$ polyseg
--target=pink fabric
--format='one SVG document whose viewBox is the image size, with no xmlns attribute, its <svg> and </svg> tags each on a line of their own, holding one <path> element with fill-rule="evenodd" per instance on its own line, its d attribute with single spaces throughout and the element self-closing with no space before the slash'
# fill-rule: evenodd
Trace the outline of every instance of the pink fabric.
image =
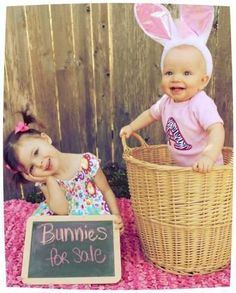
<svg viewBox="0 0 236 293">
<path fill-rule="evenodd" d="M 21 282 L 21 271 L 24 240 L 26 220 L 33 212 L 37 208 L 38 204 L 32 204 L 22 200 L 11 200 L 4 202 L 5 239 L 7 283 L 7 287 L 31 287 L 67 289 L 83 289 L 87 290 L 92 289 L 106 290 L 139 289 L 162 289 L 193 288 L 218 287 L 230 286 L 230 265 L 221 271 L 205 275 L 187 276 L 174 275 L 163 271 L 157 268 L 150 262 L 146 260 L 142 252 L 139 239 L 134 222 L 133 212 L 131 206 L 130 200 L 122 198 L 117 200 L 125 223 L 125 231 L 121 238 L 121 246 L 122 278 L 117 284 L 95 285 L 27 285 Z"/>
<path fill-rule="evenodd" d="M 152 116 L 157 120 L 161 119 L 167 138 L 169 141 L 170 149 L 174 159 L 179 166 L 192 166 L 201 152 L 202 152 L 207 143 L 208 138 L 206 129 L 211 125 L 218 122 L 223 123 L 223 121 L 220 116 L 213 100 L 202 90 L 189 100 L 185 102 L 176 103 L 169 97 L 165 95 L 153 105 L 150 109 Z M 217 164 L 223 164 L 223 158 L 221 154 L 217 161 Z"/>
</svg>

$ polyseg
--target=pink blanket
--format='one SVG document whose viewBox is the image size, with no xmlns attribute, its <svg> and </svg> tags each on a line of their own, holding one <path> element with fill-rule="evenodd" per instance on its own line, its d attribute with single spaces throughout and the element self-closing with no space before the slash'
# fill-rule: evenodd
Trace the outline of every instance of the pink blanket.
<svg viewBox="0 0 236 293">
<path fill-rule="evenodd" d="M 121 212 L 123 216 L 125 224 L 125 231 L 121 238 L 121 248 L 122 278 L 117 284 L 97 285 L 45 285 L 41 286 L 37 285 L 31 286 L 22 283 L 20 275 L 21 271 L 23 252 L 25 229 L 26 220 L 32 213 L 39 204 L 32 204 L 22 200 L 9 200 L 4 203 L 5 237 L 6 258 L 7 284 L 8 287 L 32 287 L 53 288 L 76 289 L 98 289 L 102 290 L 107 289 L 113 290 L 132 289 L 162 289 L 185 288 L 223 287 L 230 286 L 230 265 L 221 271 L 205 275 L 187 276 L 174 275 L 163 271 L 157 268 L 150 262 L 146 260 L 142 252 L 140 243 L 135 226 L 130 200 L 122 198 L 118 200 Z"/>
</svg>

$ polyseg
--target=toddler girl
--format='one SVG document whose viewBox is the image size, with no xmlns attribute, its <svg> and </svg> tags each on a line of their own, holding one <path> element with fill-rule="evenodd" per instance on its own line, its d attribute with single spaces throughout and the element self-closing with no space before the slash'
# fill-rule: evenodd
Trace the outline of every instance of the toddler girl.
<svg viewBox="0 0 236 293">
<path fill-rule="evenodd" d="M 206 6 L 180 5 L 180 19 L 174 23 L 168 11 L 164 6 L 157 4 L 135 4 L 135 13 L 139 24 L 146 33 L 164 46 L 164 50 L 161 59 L 162 80 L 161 84 L 164 94 L 151 108 L 145 111 L 129 124 L 122 128 L 120 132 L 120 136 L 124 135 L 128 138 L 133 132 L 149 125 L 155 121 L 161 119 L 166 135 L 170 151 L 176 163 L 181 166 L 192 166 L 193 170 L 205 173 L 210 171 L 214 165 L 219 165 L 223 164 L 223 157 L 221 152 L 224 144 L 224 131 L 223 122 L 212 99 L 203 91 L 209 81 L 212 71 L 212 57 L 205 43 L 209 35 L 213 20 L 214 12 L 212 7 Z"/>
<path fill-rule="evenodd" d="M 78 154 L 61 152 L 52 145 L 52 140 L 48 135 L 33 128 L 29 128 L 29 124 L 36 121 L 34 117 L 30 115 L 26 112 L 22 112 L 24 122 L 19 122 L 14 131 L 13 130 L 5 141 L 4 152 L 4 158 L 7 168 L 10 169 L 18 183 L 33 182 L 39 186 L 45 196 L 46 201 L 40 204 L 38 209 L 35 211 L 35 215 L 55 214 L 62 215 L 101 215 L 112 214 L 116 216 L 115 225 L 123 233 L 124 226 L 115 197 L 100 167 L 99 161 L 93 154 L 89 153 Z"/>
</svg>

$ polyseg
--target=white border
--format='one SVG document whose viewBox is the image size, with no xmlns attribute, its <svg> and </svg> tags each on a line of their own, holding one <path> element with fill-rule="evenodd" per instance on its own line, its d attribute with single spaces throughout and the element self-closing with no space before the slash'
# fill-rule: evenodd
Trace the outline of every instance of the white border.
<svg viewBox="0 0 236 293">
<path fill-rule="evenodd" d="M 52 1 L 48 0 L 44 1 L 16 0 L 2 0 L 0 3 L 0 67 L 0 92 L 2 97 L 0 106 L 1 114 L 3 113 L 3 91 L 4 69 L 4 58 L 5 36 L 5 14 L 6 6 L 32 5 L 47 4 L 58 4 L 81 3 L 125 3 L 146 2 L 145 0 L 141 1 L 121 1 L 123 0 L 115 1 L 90 1 L 58 0 Z M 176 4 L 203 4 L 222 6 L 230 6 L 231 14 L 231 30 L 232 52 L 232 56 L 233 76 L 232 81 L 234 94 L 236 91 L 236 79 L 235 75 L 236 61 L 236 57 L 234 52 L 236 52 L 236 38 L 235 33 L 236 29 L 236 7 L 235 0 L 176 0 L 150 1 L 149 2 L 167 3 Z M 170 293 L 176 292 L 185 293 L 202 293 L 211 292 L 215 293 L 219 292 L 235 292 L 236 288 L 236 234 L 235 227 L 236 199 L 233 202 L 233 235 L 232 246 L 233 250 L 232 252 L 231 275 L 231 287 L 204 288 L 184 289 L 177 289 L 157 290 L 157 292 Z M 30 288 L 22 287 L 23 288 L 11 287 L 6 287 L 5 257 L 5 250 L 4 245 L 0 245 L 0 292 L 10 292 L 14 293 L 21 292 L 34 292 L 38 293 L 47 292 L 53 292 L 68 293 L 77 292 L 80 290 L 54 289 Z M 0 167 L 1 183 L 0 216 L 0 244 L 4 243 L 4 230 L 3 207 L 3 200 L 2 171 Z M 0 122 L 2 132 L 3 126 L 1 117 Z M 233 113 L 235 113 L 235 105 L 233 105 Z M 84 292 L 91 292 L 87 290 L 81 290 Z M 1 143 L 1 155 L 2 153 L 2 141 Z M 234 171 L 234 183 L 236 178 Z M 2 155 L 0 159 L 2 164 Z M 234 131 L 235 129 L 235 122 L 234 124 Z M 235 137 L 235 130 L 234 132 L 234 139 Z M 235 138 L 234 140 L 234 147 L 235 145 Z M 2 134 L 0 139 L 2 140 Z"/>
</svg>

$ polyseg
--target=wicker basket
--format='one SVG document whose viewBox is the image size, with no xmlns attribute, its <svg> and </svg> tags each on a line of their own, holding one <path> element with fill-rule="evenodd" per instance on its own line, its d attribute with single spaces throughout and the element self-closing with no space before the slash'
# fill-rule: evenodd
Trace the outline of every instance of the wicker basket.
<svg viewBox="0 0 236 293">
<path fill-rule="evenodd" d="M 139 135 L 133 134 L 142 143 L 140 147 L 131 148 L 127 146 L 125 136 L 121 137 L 124 150 L 123 157 L 126 162 L 129 186 L 136 224 L 144 253 L 157 267 L 176 274 L 204 274 L 219 270 L 229 263 L 231 251 L 232 200 L 233 174 L 233 148 L 223 147 L 224 166 L 214 167 L 210 173 L 203 174 L 192 171 L 191 167 L 180 167 L 175 165 L 169 153 L 167 145 L 147 145 Z"/>
</svg>

